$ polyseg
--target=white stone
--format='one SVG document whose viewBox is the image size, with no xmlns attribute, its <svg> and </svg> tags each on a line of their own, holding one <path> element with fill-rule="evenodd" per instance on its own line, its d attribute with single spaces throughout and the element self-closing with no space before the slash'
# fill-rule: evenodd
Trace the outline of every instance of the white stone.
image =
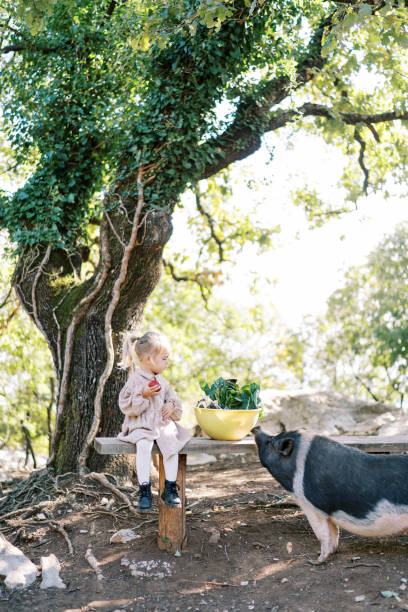
<svg viewBox="0 0 408 612">
<path fill-rule="evenodd" d="M 37 568 L 24 554 L 21 550 L 14 546 L 0 533 L 0 576 L 5 577 L 5 586 L 9 589 L 13 589 L 19 587 L 27 587 L 35 581 L 38 574 Z"/>
<path fill-rule="evenodd" d="M 110 539 L 110 543 L 125 543 L 141 537 L 141 536 L 137 534 L 132 530 L 134 529 L 121 529 L 112 535 Z"/>
<path fill-rule="evenodd" d="M 65 584 L 62 580 L 59 575 L 60 569 L 60 564 L 57 558 L 54 554 L 50 554 L 49 556 L 45 557 L 41 557 L 42 579 L 40 586 L 41 590 L 42 589 L 53 587 L 62 589 L 67 588 Z"/>
<path fill-rule="evenodd" d="M 354 601 L 359 602 L 361 602 L 365 600 L 365 595 L 359 595 L 354 598 Z"/>
<path fill-rule="evenodd" d="M 150 578 L 161 579 L 172 574 L 172 565 L 168 562 L 163 561 L 147 560 L 137 562 L 133 561 L 129 566 L 130 573 L 133 577 L 138 578 L 148 577 Z"/>
<path fill-rule="evenodd" d="M 217 461 L 217 458 L 213 455 L 212 455 L 205 453 L 188 453 L 187 456 L 187 465 L 203 465 L 208 463 Z"/>
</svg>

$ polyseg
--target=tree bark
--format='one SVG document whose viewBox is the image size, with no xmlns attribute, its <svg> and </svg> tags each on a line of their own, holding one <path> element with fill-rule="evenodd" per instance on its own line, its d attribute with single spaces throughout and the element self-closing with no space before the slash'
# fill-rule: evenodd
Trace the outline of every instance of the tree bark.
<svg viewBox="0 0 408 612">
<path fill-rule="evenodd" d="M 14 279 L 14 284 L 20 301 L 46 338 L 52 354 L 58 385 L 57 413 L 51 460 L 51 464 L 58 473 L 78 470 L 79 456 L 85 456 L 86 468 L 95 471 L 111 469 L 117 472 L 127 468 L 128 461 L 119 458 L 96 455 L 91 444 L 84 455 L 85 443 L 95 419 L 95 399 L 108 358 L 107 336 L 111 339 L 114 355 L 113 367 L 100 389 L 102 396 L 96 434 L 102 436 L 117 436 L 123 419 L 118 407 L 118 394 L 128 374 L 117 367 L 123 333 L 139 321 L 145 304 L 160 277 L 163 249 L 171 234 L 170 212 L 145 210 L 143 201 L 139 198 L 139 212 L 135 202 L 130 202 L 103 217 L 100 233 L 100 261 L 94 276 L 82 283 L 75 283 L 61 291 L 53 283 L 56 273 L 65 272 L 65 279 L 72 278 L 72 267 L 79 264 L 75 257 L 68 258 L 59 250 L 26 251 L 21 255 Z M 118 299 L 112 308 L 111 329 L 107 331 L 106 313 L 111 303 L 114 290 Z M 132 223 L 135 229 L 134 235 L 135 241 L 131 243 Z M 119 274 L 123 280 L 118 283 Z M 125 255 L 127 260 L 123 266 Z"/>
</svg>

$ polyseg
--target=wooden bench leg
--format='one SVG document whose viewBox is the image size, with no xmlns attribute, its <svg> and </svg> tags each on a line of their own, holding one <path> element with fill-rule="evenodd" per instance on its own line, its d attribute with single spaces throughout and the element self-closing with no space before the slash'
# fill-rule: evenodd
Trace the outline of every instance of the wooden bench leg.
<svg viewBox="0 0 408 612">
<path fill-rule="evenodd" d="M 160 496 L 164 488 L 165 475 L 162 455 L 160 453 L 159 466 L 159 498 L 158 502 L 159 512 L 158 545 L 159 548 L 170 552 L 181 551 L 185 545 L 187 537 L 186 532 L 185 497 L 186 471 L 186 454 L 179 454 L 179 462 L 177 479 L 178 491 L 181 502 L 180 507 L 167 507 Z"/>
</svg>

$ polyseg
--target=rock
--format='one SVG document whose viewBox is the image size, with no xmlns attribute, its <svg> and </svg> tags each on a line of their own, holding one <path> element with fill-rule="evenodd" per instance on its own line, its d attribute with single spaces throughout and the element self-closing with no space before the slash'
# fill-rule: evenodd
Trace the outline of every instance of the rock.
<svg viewBox="0 0 408 612">
<path fill-rule="evenodd" d="M 211 535 L 209 539 L 209 543 L 212 544 L 218 544 L 218 543 L 220 539 L 220 533 L 217 529 L 213 528 L 212 531 Z"/>
<path fill-rule="evenodd" d="M 365 595 L 358 595 L 360 596 L 356 596 L 354 599 L 355 602 L 361 602 L 365 600 Z"/>
<path fill-rule="evenodd" d="M 9 589 L 13 589 L 19 587 L 27 587 L 35 581 L 38 574 L 37 568 L 24 554 L 21 550 L 14 546 L 0 533 L 0 576 L 5 577 L 5 586 Z"/>
<path fill-rule="evenodd" d="M 121 529 L 112 535 L 110 539 L 110 543 L 125 543 L 141 537 L 141 536 L 137 534 L 131 529 Z"/>
<path fill-rule="evenodd" d="M 319 432 L 324 435 L 360 435 L 402 433 L 400 423 L 402 412 L 400 408 L 391 405 L 350 398 L 340 393 L 332 391 L 320 391 L 310 392 L 298 391 L 292 392 L 267 389 L 261 393 L 261 398 L 264 409 L 264 417 L 259 424 L 271 433 L 278 433 L 281 429 L 281 423 L 288 430 L 304 428 Z M 408 418 L 406 416 L 404 426 L 408 433 Z"/>
<path fill-rule="evenodd" d="M 165 561 L 148 560 L 144 561 L 133 562 L 129 565 L 129 569 L 132 576 L 142 578 L 146 578 L 146 577 L 158 579 L 163 579 L 164 577 L 172 575 L 173 564 Z"/>
<path fill-rule="evenodd" d="M 408 415 L 401 411 L 399 415 L 392 421 L 388 422 L 381 427 L 378 432 L 380 436 L 381 435 L 389 436 L 394 435 L 408 435 Z"/>
<path fill-rule="evenodd" d="M 65 584 L 62 580 L 59 575 L 60 569 L 60 564 L 57 558 L 54 554 L 50 554 L 49 556 L 45 557 L 41 557 L 42 579 L 40 586 L 41 590 L 42 589 L 53 587 L 62 589 L 67 588 Z"/>
<path fill-rule="evenodd" d="M 217 458 L 213 455 L 212 455 L 205 453 L 195 453 L 193 454 L 187 454 L 187 465 L 201 465 L 217 461 Z"/>
</svg>

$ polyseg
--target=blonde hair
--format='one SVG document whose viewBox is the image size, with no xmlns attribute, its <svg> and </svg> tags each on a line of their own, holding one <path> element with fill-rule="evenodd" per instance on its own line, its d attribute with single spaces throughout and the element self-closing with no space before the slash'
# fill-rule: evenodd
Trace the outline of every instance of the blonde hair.
<svg viewBox="0 0 408 612">
<path fill-rule="evenodd" d="M 135 332 L 130 332 L 125 335 L 122 350 L 122 358 L 118 365 L 122 368 L 127 369 L 129 368 L 134 369 L 136 366 L 136 362 L 142 360 L 148 355 L 155 356 L 164 350 L 169 350 L 169 341 L 163 334 L 156 332 L 149 331 L 139 338 Z"/>
</svg>

